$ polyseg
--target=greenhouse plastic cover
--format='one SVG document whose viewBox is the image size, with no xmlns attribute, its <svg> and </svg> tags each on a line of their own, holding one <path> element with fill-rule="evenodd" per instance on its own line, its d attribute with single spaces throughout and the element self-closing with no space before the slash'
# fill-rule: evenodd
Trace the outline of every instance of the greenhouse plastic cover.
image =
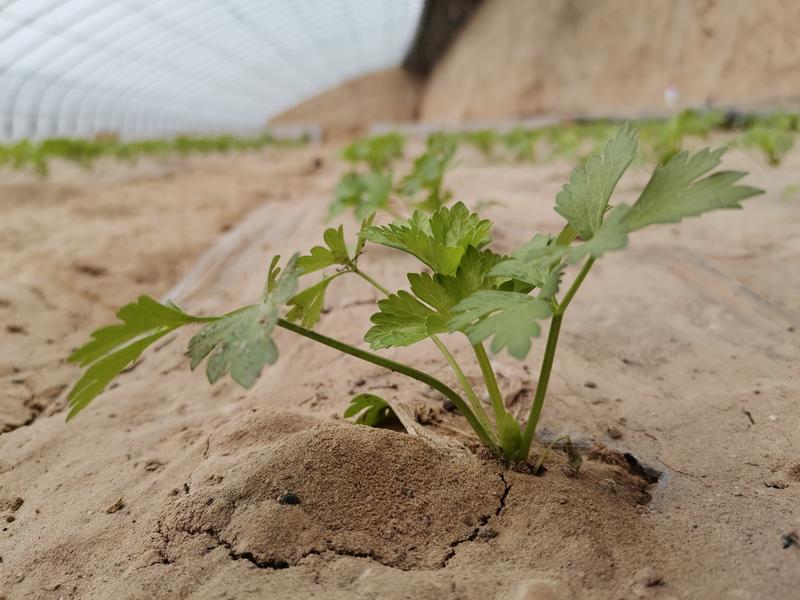
<svg viewBox="0 0 800 600">
<path fill-rule="evenodd" d="M 270 117 L 326 89 L 363 74 L 400 63 L 413 40 L 424 0 L 71 0 L 0 0 L 0 139 L 92 136 L 99 132 L 114 132 L 125 138 L 162 136 L 180 132 L 247 132 L 262 128 Z"/>
</svg>

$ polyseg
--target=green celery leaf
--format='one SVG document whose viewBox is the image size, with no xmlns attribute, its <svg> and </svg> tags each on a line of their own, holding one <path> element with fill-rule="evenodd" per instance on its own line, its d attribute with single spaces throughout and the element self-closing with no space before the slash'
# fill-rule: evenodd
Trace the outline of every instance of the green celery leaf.
<svg viewBox="0 0 800 600">
<path fill-rule="evenodd" d="M 174 329 L 174 326 L 157 332 L 133 342 L 115 351 L 108 354 L 91 365 L 72 389 L 68 395 L 70 409 L 67 416 L 67 420 L 71 419 L 87 406 L 93 399 L 97 397 L 118 374 L 137 359 L 145 349 Z"/>
<path fill-rule="evenodd" d="M 350 208 L 354 208 L 360 204 L 364 190 L 364 185 L 362 180 L 362 176 L 355 172 L 349 172 L 344 175 L 337 184 L 334 192 L 335 198 L 329 210 L 329 218 L 337 215 L 345 211 Z"/>
<path fill-rule="evenodd" d="M 357 218 L 363 219 L 379 210 L 389 210 L 389 199 L 392 188 L 392 173 L 373 172 L 362 174 L 351 172 L 344 175 L 337 185 L 335 191 L 335 199 L 329 210 L 329 218 L 352 208 Z"/>
<path fill-rule="evenodd" d="M 355 208 L 355 216 L 359 219 L 365 219 L 379 210 L 389 210 L 389 200 L 392 188 L 392 178 L 391 173 L 386 174 L 375 172 L 362 176 L 363 190 L 361 202 Z"/>
<path fill-rule="evenodd" d="M 297 265 L 303 274 L 308 274 L 333 265 L 344 265 L 349 264 L 350 260 L 344 239 L 343 225 L 336 228 L 327 228 L 322 236 L 327 247 L 319 246 L 314 246 L 311 250 L 309 255 L 301 256 L 298 260 Z"/>
<path fill-rule="evenodd" d="M 191 316 L 181 310 L 173 303 L 161 304 L 147 296 L 140 296 L 137 302 L 126 305 L 118 311 L 117 316 L 123 323 L 101 328 L 93 332 L 91 340 L 71 354 L 68 360 L 83 367 L 89 367 L 68 394 L 70 410 L 66 419 L 71 419 L 96 398 L 118 374 L 138 358 L 147 347 L 168 333 L 186 324 L 203 320 L 202 318 Z"/>
<path fill-rule="evenodd" d="M 372 315 L 371 319 L 373 326 L 366 333 L 364 340 L 369 343 L 372 349 L 380 349 L 395 346 L 407 346 L 422 340 L 438 330 L 429 331 L 427 319 L 437 313 L 404 290 L 399 291 L 378 302 L 379 312 Z"/>
<path fill-rule="evenodd" d="M 504 280 L 491 275 L 493 268 L 508 257 L 494 253 L 489 249 L 478 250 L 471 245 L 466 250 L 457 270 L 455 276 L 439 276 L 440 280 L 454 298 L 459 301 L 480 289 L 492 289 L 498 286 Z"/>
<path fill-rule="evenodd" d="M 328 277 L 297 294 L 289 300 L 287 304 L 293 308 L 287 313 L 286 318 L 291 321 L 296 321 L 300 320 L 303 327 L 312 329 L 320 319 L 321 313 L 324 307 L 324 300 L 326 291 L 333 277 Z"/>
<path fill-rule="evenodd" d="M 542 287 L 548 280 L 553 269 L 568 251 L 567 247 L 554 244 L 548 236 L 538 234 L 526 244 L 513 253 L 511 258 L 500 262 L 491 270 L 490 274 L 497 277 L 506 277 L 527 283 L 535 287 Z"/>
<path fill-rule="evenodd" d="M 360 225 L 358 239 L 354 250 L 353 257 L 353 262 L 357 261 L 363 249 L 366 240 L 361 234 L 362 231 L 371 226 L 375 218 L 375 213 L 373 213 L 363 219 Z"/>
<path fill-rule="evenodd" d="M 87 366 L 122 345 L 138 337 L 163 328 L 174 329 L 184 324 L 198 320 L 187 314 L 172 304 L 161 304 L 150 297 L 142 295 L 136 302 L 125 305 L 117 313 L 117 317 L 124 323 L 103 327 L 92 333 L 92 340 L 72 353 L 68 360 L 81 366 Z"/>
<path fill-rule="evenodd" d="M 635 156 L 637 144 L 636 132 L 626 123 L 618 130 L 616 134 L 606 145 L 602 153 L 590 156 L 584 165 L 578 167 L 573 171 L 570 180 L 556 197 L 556 211 L 563 216 L 584 240 L 590 239 L 599 228 L 610 197 L 617 183 Z"/>
<path fill-rule="evenodd" d="M 559 289 L 563 272 L 566 266 L 566 265 L 562 263 L 555 267 L 550 273 L 547 278 L 543 283 L 537 297 L 542 300 L 548 300 L 555 297 Z"/>
<path fill-rule="evenodd" d="M 480 251 L 470 245 L 466 250 L 459 266 L 454 275 L 431 274 L 427 273 L 409 274 L 408 279 L 411 285 L 411 290 L 414 295 L 441 314 L 445 320 L 449 319 L 449 311 L 455 304 L 479 289 L 491 289 L 499 282 L 496 278 L 489 275 L 494 266 L 504 258 L 486 249 Z"/>
<path fill-rule="evenodd" d="M 380 397 L 376 395 L 368 393 L 362 393 L 352 398 L 350 404 L 344 412 L 343 416 L 346 418 L 357 416 L 355 423 L 372 427 L 376 427 L 393 418 L 397 418 L 390 404 Z"/>
<path fill-rule="evenodd" d="M 531 345 L 531 338 L 539 335 L 540 328 L 536 320 L 551 317 L 551 308 L 547 301 L 519 293 L 493 290 L 480 290 L 458 303 L 453 309 L 453 316 L 448 323 L 449 331 L 462 331 L 467 334 L 472 344 L 476 344 L 492 336 L 491 350 L 497 354 L 505 347 L 512 356 L 522 359 L 527 355 Z"/>
<path fill-rule="evenodd" d="M 411 293 L 401 291 L 378 303 L 380 311 L 371 317 L 374 325 L 365 338 L 375 348 L 412 344 L 431 335 L 448 331 L 447 322 L 452 317 L 451 310 L 457 303 L 479 289 L 491 288 L 497 282 L 487 274 L 502 257 L 487 250 L 479 251 L 469 246 L 455 275 L 448 276 L 428 273 L 413 273 L 408 275 Z"/>
<path fill-rule="evenodd" d="M 388 133 L 357 140 L 347 146 L 343 152 L 343 157 L 348 161 L 354 164 L 365 162 L 371 170 L 378 171 L 388 168 L 395 159 L 402 157 L 406 138 L 400 133 Z"/>
<path fill-rule="evenodd" d="M 190 340 L 189 355 L 191 359 L 191 369 L 195 368 L 216 348 L 216 352 L 210 357 L 207 366 L 207 375 L 210 383 L 214 383 L 229 370 L 233 379 L 245 388 L 250 388 L 260 375 L 264 364 L 274 364 L 278 356 L 277 350 L 270 336 L 277 322 L 278 316 L 276 308 L 266 302 L 243 308 L 207 325 Z"/>
<path fill-rule="evenodd" d="M 471 213 L 463 203 L 458 202 L 452 208 L 442 207 L 429 216 L 417 210 L 410 219 L 379 227 L 375 226 L 366 228 L 361 235 L 371 242 L 395 248 L 413 255 L 436 272 L 445 275 L 454 275 L 469 245 L 479 249 L 490 242 L 491 221 L 481 220 L 477 214 Z"/>
<path fill-rule="evenodd" d="M 416 159 L 411 172 L 400 183 L 399 190 L 402 195 L 409 197 L 414 197 L 421 191 L 426 191 L 426 197 L 420 202 L 416 204 L 418 208 L 427 212 L 431 212 L 439 208 L 449 201 L 452 195 L 449 191 L 442 191 L 442 184 L 445 173 L 455 153 L 458 144 L 456 136 L 443 133 L 436 133 L 428 136 L 426 152 Z"/>
<path fill-rule="evenodd" d="M 299 273 L 297 266 L 298 255 L 291 258 L 286 267 L 260 303 L 248 306 L 218 318 L 205 326 L 190 340 L 188 352 L 193 370 L 209 355 L 206 372 L 209 380 L 212 384 L 229 371 L 234 381 L 246 388 L 252 387 L 265 365 L 274 363 L 279 355 L 271 336 L 279 318 L 278 309 L 289 301 L 296 290 Z"/>
<path fill-rule="evenodd" d="M 271 260 L 266 280 L 264 289 L 262 293 L 262 301 L 265 301 L 277 286 L 278 278 L 281 272 L 281 268 L 278 265 L 280 259 L 280 255 L 275 255 Z"/>
<path fill-rule="evenodd" d="M 417 298 L 425 303 L 439 313 L 447 314 L 457 301 L 448 287 L 442 283 L 443 276 L 436 275 L 432 275 L 428 273 L 412 273 L 407 275 L 410 285 L 411 291 Z"/>
<path fill-rule="evenodd" d="M 623 249 L 628 244 L 628 230 L 624 221 L 631 208 L 623 204 L 612 209 L 592 238 L 585 242 L 569 249 L 569 257 L 574 263 L 588 254 L 594 258 L 599 258 L 607 251 Z"/>
<path fill-rule="evenodd" d="M 676 155 L 665 164 L 656 168 L 650 180 L 639 198 L 622 221 L 630 232 L 652 224 L 680 222 L 684 217 L 699 215 L 704 212 L 720 208 L 741 208 L 740 201 L 760 194 L 762 190 L 747 186 L 733 185 L 746 174 L 734 171 L 721 171 L 700 179 L 720 164 L 725 148 L 714 150 L 704 149 L 690 156 L 688 152 L 682 152 Z"/>
</svg>

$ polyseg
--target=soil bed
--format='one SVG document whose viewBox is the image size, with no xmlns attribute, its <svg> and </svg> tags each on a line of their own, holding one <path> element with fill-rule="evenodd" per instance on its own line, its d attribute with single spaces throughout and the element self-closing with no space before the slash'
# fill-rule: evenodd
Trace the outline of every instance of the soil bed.
<svg viewBox="0 0 800 600">
<path fill-rule="evenodd" d="M 4 331 L 0 354 L 0 568 L 0 598 L 509 598 L 791 598 L 800 585 L 800 548 L 796 543 L 800 494 L 800 431 L 798 357 L 800 350 L 800 204 L 780 197 L 786 185 L 797 182 L 800 154 L 794 152 L 780 169 L 762 168 L 744 154 L 728 156 L 727 166 L 753 171 L 748 181 L 769 191 L 739 211 L 721 212 L 635 236 L 628 251 L 602 260 L 570 308 L 543 418 L 543 430 L 605 445 L 589 451 L 579 476 L 569 474 L 562 452 L 552 452 L 544 477 L 508 470 L 478 453 L 443 450 L 416 436 L 352 426 L 339 418 L 353 392 L 373 391 L 413 407 L 435 433 L 469 443 L 466 423 L 425 387 L 279 331 L 276 338 L 282 357 L 248 393 L 227 380 L 210 388 L 201 373 L 189 373 L 184 353 L 190 331 L 170 336 L 73 423 L 63 423 L 64 389 L 78 376 L 62 359 L 93 327 L 112 320 L 114 308 L 142 293 L 171 296 L 191 312 L 222 312 L 259 295 L 268 255 L 306 249 L 319 242 L 327 205 L 341 166 L 331 150 L 312 149 L 179 161 L 160 173 L 101 165 L 95 173 L 57 172 L 53 181 L 16 181 L 0 185 L 0 321 Z M 472 160 L 447 175 L 456 197 L 473 207 L 479 200 L 501 200 L 487 208 L 501 250 L 526 239 L 532 229 L 550 233 L 559 221 L 551 202 L 570 172 L 570 165 L 487 165 Z M 356 344 L 369 324 L 371 290 L 355 280 L 336 280 L 320 330 Z M 524 364 L 502 355 L 495 358 L 502 391 L 512 411 L 526 414 L 543 341 Z M 363 262 L 391 288 L 403 287 L 404 259 L 375 247 Z M 449 384 L 456 385 L 434 347 L 386 353 L 425 368 Z M 634 475 L 624 453 L 665 474 L 656 486 Z M 630 201 L 646 180 L 643 168 L 621 182 L 622 200 Z M 457 357 L 468 356 L 468 347 L 455 345 Z"/>
</svg>

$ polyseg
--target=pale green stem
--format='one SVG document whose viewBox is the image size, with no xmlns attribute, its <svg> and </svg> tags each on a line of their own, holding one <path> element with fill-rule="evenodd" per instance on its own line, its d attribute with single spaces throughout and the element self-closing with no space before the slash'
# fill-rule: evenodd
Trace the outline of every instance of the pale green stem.
<svg viewBox="0 0 800 600">
<path fill-rule="evenodd" d="M 551 372 L 561 324 L 563 317 L 562 313 L 552 315 L 549 332 L 544 355 L 541 366 L 539 378 L 533 402 L 526 427 L 523 433 L 522 446 L 524 456 L 528 455 L 532 441 L 540 416 L 549 382 Z"/>
<path fill-rule="evenodd" d="M 563 314 L 580 286 L 595 262 L 595 258 L 590 257 L 583 266 L 581 270 L 565 295 L 559 304 L 557 312 Z"/>
<path fill-rule="evenodd" d="M 352 272 L 359 276 L 382 293 L 387 296 L 390 294 L 389 290 L 380 284 L 371 277 L 362 271 L 356 268 L 352 268 Z"/>
<path fill-rule="evenodd" d="M 474 390 L 457 361 L 444 344 L 436 335 L 430 335 L 431 339 L 440 351 L 454 372 L 468 399 L 474 411 L 476 417 L 481 423 L 487 432 L 494 437 L 496 435 L 494 427 L 492 426 L 484 409 Z M 383 286 L 370 276 L 356 268 L 351 268 L 352 272 L 358 275 L 382 293 L 388 296 L 390 293 L 387 288 Z"/>
<path fill-rule="evenodd" d="M 595 258 L 589 258 L 584 265 L 552 316 L 544 355 L 541 366 L 539 378 L 533 402 L 523 435 L 522 447 L 525 455 L 528 455 L 533 438 L 541 413 L 551 374 L 563 316 L 566 309 L 594 263 Z"/>
<path fill-rule="evenodd" d="M 506 412 L 495 374 L 482 342 L 472 346 L 481 370 L 491 402 L 496 423 L 500 423 Z"/>
<path fill-rule="evenodd" d="M 406 376 L 425 384 L 441 393 L 453 403 L 463 415 L 483 443 L 496 453 L 501 452 L 490 434 L 457 392 L 439 380 L 428 374 L 404 364 L 355 347 L 283 319 L 279 319 L 277 325 L 281 327 L 347 354 Z"/>
<path fill-rule="evenodd" d="M 464 390 L 476 416 L 481 422 L 486 430 L 494 435 L 494 428 L 491 424 L 485 411 L 471 384 L 468 380 L 460 366 L 442 341 L 435 335 L 431 335 L 431 339 L 441 352 L 453 370 L 460 384 Z"/>
</svg>

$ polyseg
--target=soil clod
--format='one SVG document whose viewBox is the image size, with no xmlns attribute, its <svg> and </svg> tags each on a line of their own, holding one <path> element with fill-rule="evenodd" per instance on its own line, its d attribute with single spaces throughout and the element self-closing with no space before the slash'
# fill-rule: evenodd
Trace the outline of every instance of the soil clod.
<svg viewBox="0 0 800 600">
<path fill-rule="evenodd" d="M 640 462 L 636 457 L 631 454 L 626 452 L 623 456 L 629 467 L 631 473 L 640 477 L 651 484 L 657 483 L 661 475 L 661 471 L 648 466 Z"/>
<path fill-rule="evenodd" d="M 790 485 L 786 482 L 781 480 L 769 480 L 764 482 L 765 486 L 772 489 L 776 489 L 780 490 L 785 489 Z"/>
</svg>

